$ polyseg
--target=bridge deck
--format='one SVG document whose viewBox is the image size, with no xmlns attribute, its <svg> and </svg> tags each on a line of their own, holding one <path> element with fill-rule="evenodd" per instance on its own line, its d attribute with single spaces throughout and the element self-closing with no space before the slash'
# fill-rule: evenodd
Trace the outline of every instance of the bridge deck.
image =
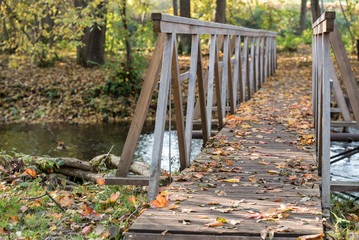
<svg viewBox="0 0 359 240">
<path fill-rule="evenodd" d="M 260 91 L 249 101 L 241 105 L 236 116 L 229 119 L 226 126 L 210 142 L 189 168 L 168 187 L 170 205 L 164 208 L 149 207 L 135 222 L 126 234 L 128 238 L 137 239 L 258 239 L 267 233 L 274 232 L 275 239 L 296 239 L 300 236 L 323 233 L 319 181 L 315 164 L 311 136 L 310 120 L 310 72 L 305 61 L 302 66 L 296 62 L 287 62 L 283 61 L 276 75 L 266 83 Z M 220 218 L 228 222 L 218 227 L 207 226 Z M 285 69 L 297 67 L 298 74 L 289 75 Z"/>
</svg>

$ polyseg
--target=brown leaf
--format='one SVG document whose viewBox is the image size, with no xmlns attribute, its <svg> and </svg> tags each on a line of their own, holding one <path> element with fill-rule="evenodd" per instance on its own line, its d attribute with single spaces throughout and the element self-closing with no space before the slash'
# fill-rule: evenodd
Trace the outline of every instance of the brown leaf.
<svg viewBox="0 0 359 240">
<path fill-rule="evenodd" d="M 86 235 L 90 233 L 92 229 L 91 225 L 84 227 L 81 232 L 81 233 Z"/>
<path fill-rule="evenodd" d="M 222 226 L 225 224 L 222 222 L 217 221 L 210 223 L 204 225 L 207 227 L 217 227 Z"/>
<path fill-rule="evenodd" d="M 256 181 L 258 180 L 254 177 L 249 177 L 248 180 L 254 183 L 258 182 Z"/>
<path fill-rule="evenodd" d="M 320 233 L 322 234 L 312 235 L 307 235 L 298 237 L 297 240 L 322 240 L 325 235 L 324 233 Z"/>
</svg>

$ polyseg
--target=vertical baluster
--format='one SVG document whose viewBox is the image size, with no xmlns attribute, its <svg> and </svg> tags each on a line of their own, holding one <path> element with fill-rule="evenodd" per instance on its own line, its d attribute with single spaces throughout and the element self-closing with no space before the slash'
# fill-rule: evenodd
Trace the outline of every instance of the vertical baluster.
<svg viewBox="0 0 359 240">
<path fill-rule="evenodd" d="M 177 44 L 174 40 L 174 44 L 172 60 L 172 92 L 174 100 L 175 115 L 176 121 L 176 125 L 178 140 L 179 153 L 180 161 L 180 170 L 186 169 L 188 161 L 187 158 L 187 154 L 185 140 L 185 132 L 183 112 L 182 97 L 181 86 L 179 78 L 179 66 L 178 61 Z"/>
<path fill-rule="evenodd" d="M 268 61 L 269 49 L 268 45 L 269 43 L 269 39 L 270 38 L 266 37 L 265 42 L 266 42 L 265 47 L 265 56 L 264 71 L 264 81 L 267 81 L 268 75 L 269 74 L 268 71 Z"/>
<path fill-rule="evenodd" d="M 229 35 L 225 35 L 224 38 L 223 55 L 222 74 L 221 93 L 221 98 L 222 114 L 223 118 L 226 114 L 225 115 L 226 110 L 227 94 L 228 78 L 229 64 L 228 60 L 229 50 Z"/>
<path fill-rule="evenodd" d="M 260 37 L 257 37 L 256 39 L 255 56 L 255 72 L 255 91 L 259 91 L 258 90 L 260 86 L 260 69 L 259 65 L 260 57 Z"/>
<path fill-rule="evenodd" d="M 236 38 L 235 41 L 235 60 L 234 64 L 233 83 L 233 97 L 235 105 L 235 109 L 237 105 L 237 97 L 239 81 L 240 82 L 242 81 L 241 77 L 242 73 L 241 68 L 241 55 L 240 42 L 241 40 L 239 35 L 235 36 L 232 36 Z M 241 87 L 240 90 L 241 92 Z"/>
<path fill-rule="evenodd" d="M 160 176 L 161 170 L 161 159 L 163 144 L 163 140 L 165 128 L 166 116 L 168 99 L 169 83 L 171 80 L 171 65 L 172 61 L 173 47 L 175 39 L 175 34 L 166 34 L 161 74 L 160 86 L 158 100 L 156 115 L 156 119 L 154 135 L 154 141 L 152 153 L 150 175 L 149 181 L 148 198 L 149 201 L 153 200 L 157 196 Z"/>
<path fill-rule="evenodd" d="M 212 112 L 213 102 L 214 79 L 215 75 L 215 67 L 216 49 L 217 35 L 211 35 L 210 46 L 209 64 L 208 71 L 208 77 L 207 98 L 207 124 L 208 132 L 211 133 Z"/>
<path fill-rule="evenodd" d="M 260 44 L 260 72 L 259 70 L 260 74 L 260 79 L 259 81 L 260 85 L 259 87 L 261 88 L 264 81 L 264 37 L 261 37 Z"/>
<path fill-rule="evenodd" d="M 246 84 L 248 81 L 248 36 L 245 36 L 244 38 L 243 55 L 243 62 L 242 75 L 242 79 L 240 87 L 241 91 L 241 100 L 242 102 L 246 101 Z"/>
<path fill-rule="evenodd" d="M 322 103 L 322 87 L 321 83 L 322 75 L 322 40 L 320 35 L 317 35 L 317 65 L 317 78 L 316 76 L 317 82 L 317 118 L 315 119 L 317 127 L 317 131 L 316 135 L 318 143 L 318 172 L 320 176 L 322 173 L 322 156 L 321 150 L 322 148 L 322 140 L 321 136 L 322 130 L 321 120 L 322 116 L 322 107 L 321 109 Z"/>
<path fill-rule="evenodd" d="M 197 73 L 198 49 L 198 40 L 199 36 L 198 34 L 196 35 L 192 35 L 191 57 L 190 68 L 189 76 L 188 91 L 187 103 L 186 120 L 185 132 L 186 140 L 187 161 L 188 161 L 187 165 L 191 164 L 190 163 L 190 157 L 192 140 L 193 120 L 194 106 L 195 102 L 196 82 Z"/>
<path fill-rule="evenodd" d="M 250 67 L 249 84 L 249 98 L 251 98 L 253 94 L 254 86 L 255 82 L 254 84 L 254 69 L 255 65 L 254 62 L 255 54 L 254 56 L 255 50 L 255 37 L 252 37 L 251 41 L 250 58 Z"/>
<path fill-rule="evenodd" d="M 330 209 L 330 59 L 330 42 L 329 33 L 322 33 L 322 39 L 323 57 L 322 64 L 323 68 L 322 75 L 322 94 L 323 92 L 322 107 L 323 110 L 322 115 L 322 176 L 322 204 L 323 208 Z"/>
</svg>

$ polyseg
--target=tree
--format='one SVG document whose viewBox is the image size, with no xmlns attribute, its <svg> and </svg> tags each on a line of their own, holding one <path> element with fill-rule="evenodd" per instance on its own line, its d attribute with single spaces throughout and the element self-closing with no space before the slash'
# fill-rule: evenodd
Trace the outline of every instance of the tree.
<svg viewBox="0 0 359 240">
<path fill-rule="evenodd" d="M 307 4 L 307 0 L 301 0 L 301 7 L 300 18 L 300 22 L 299 27 L 300 25 L 299 34 L 300 36 L 302 33 L 306 28 L 306 12 Z"/>
<path fill-rule="evenodd" d="M 178 0 L 173 0 L 173 11 L 175 16 L 178 16 Z"/>
<path fill-rule="evenodd" d="M 94 64 L 104 64 L 104 51 L 106 31 L 106 19 L 105 21 L 106 9 L 105 2 L 101 1 L 93 11 L 92 15 L 96 20 L 93 25 L 84 29 L 84 34 L 81 39 L 82 45 L 77 47 L 77 63 L 83 66 L 88 67 L 94 66 Z M 75 7 L 81 9 L 85 8 L 87 4 L 84 0 L 75 0 Z"/>
<path fill-rule="evenodd" d="M 215 11 L 214 16 L 215 14 L 214 21 L 217 22 L 222 23 L 226 23 L 226 0 L 216 0 L 216 4 Z"/>
<path fill-rule="evenodd" d="M 182 53 L 189 53 L 191 48 L 191 36 L 189 35 L 180 35 L 180 41 L 179 48 Z M 180 16 L 190 18 L 191 16 L 190 12 L 191 12 L 190 4 L 190 0 L 180 0 Z"/>
<path fill-rule="evenodd" d="M 131 68 L 132 62 L 131 45 L 129 39 L 130 38 L 130 34 L 129 30 L 127 26 L 127 16 L 126 12 L 127 6 L 127 0 L 122 0 L 121 9 L 121 16 L 123 28 L 125 36 L 126 54 L 126 56 L 125 71 L 128 72 L 132 70 Z"/>
<path fill-rule="evenodd" d="M 321 11 L 319 5 L 319 0 L 311 0 L 311 5 L 312 21 L 313 23 L 320 17 L 321 13 Z"/>
</svg>

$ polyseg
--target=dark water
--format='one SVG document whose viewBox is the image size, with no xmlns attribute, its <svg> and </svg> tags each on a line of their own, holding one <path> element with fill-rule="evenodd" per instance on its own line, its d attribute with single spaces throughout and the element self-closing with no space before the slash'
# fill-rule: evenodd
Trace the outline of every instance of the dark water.
<svg viewBox="0 0 359 240">
<path fill-rule="evenodd" d="M 72 157 L 84 160 L 89 160 L 98 155 L 108 153 L 112 147 L 111 153 L 120 156 L 122 152 L 130 123 L 102 124 L 58 124 L 54 123 L 46 124 L 35 124 L 17 123 L 15 124 L 8 124 L 0 125 L 0 149 L 9 152 L 14 151 L 35 156 L 40 156 L 47 155 L 51 157 Z M 150 163 L 152 150 L 154 125 L 154 122 L 147 122 L 144 127 L 135 153 L 135 159 Z M 173 168 L 178 168 L 179 153 L 176 145 L 177 139 L 177 134 L 173 129 L 170 134 L 166 130 L 164 140 L 162 168 L 168 169 L 169 155 L 169 136 L 171 136 L 171 155 L 174 163 Z M 192 159 L 201 151 L 202 140 L 193 140 L 192 145 Z M 58 150 L 56 140 L 64 143 L 67 148 Z"/>
</svg>

